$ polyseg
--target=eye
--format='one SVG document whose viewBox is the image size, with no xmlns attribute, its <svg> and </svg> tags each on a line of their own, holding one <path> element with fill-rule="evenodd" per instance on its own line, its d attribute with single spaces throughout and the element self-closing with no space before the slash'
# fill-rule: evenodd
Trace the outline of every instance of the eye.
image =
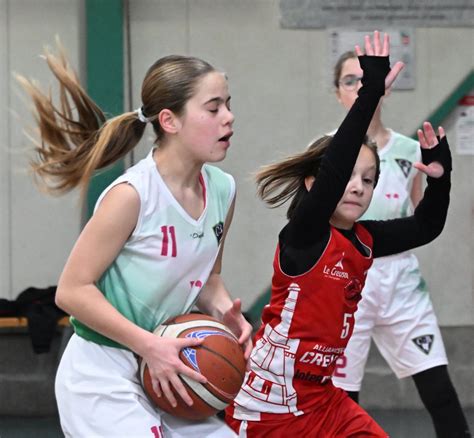
<svg viewBox="0 0 474 438">
<path fill-rule="evenodd" d="M 213 113 L 217 113 L 218 111 L 218 109 L 210 109 L 209 112 Z"/>
<path fill-rule="evenodd" d="M 363 179 L 364 183 L 371 185 L 373 185 L 373 181 L 374 182 L 372 178 L 365 178 Z"/>
<path fill-rule="evenodd" d="M 340 84 L 344 87 L 350 89 L 355 89 L 358 83 L 362 78 L 355 75 L 350 74 L 345 76 L 340 80 Z"/>
</svg>

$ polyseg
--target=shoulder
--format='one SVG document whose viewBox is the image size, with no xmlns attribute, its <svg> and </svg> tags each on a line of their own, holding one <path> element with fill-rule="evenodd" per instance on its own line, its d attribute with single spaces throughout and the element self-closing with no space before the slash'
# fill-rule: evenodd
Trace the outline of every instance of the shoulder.
<svg viewBox="0 0 474 438">
<path fill-rule="evenodd" d="M 397 132 L 392 131 L 393 141 L 393 148 L 398 152 L 402 152 L 408 156 L 417 156 L 421 153 L 420 148 L 418 141 Z"/>
<path fill-rule="evenodd" d="M 96 208 L 102 201 L 106 195 L 116 187 L 122 186 L 118 191 L 131 193 L 134 189 L 139 201 L 144 202 L 149 198 L 150 194 L 157 186 L 156 181 L 156 168 L 152 159 L 150 159 L 150 154 L 147 157 L 139 161 L 138 163 L 126 170 L 126 172 L 112 182 L 101 194 L 96 204 Z M 123 187 L 129 187 L 127 189 Z"/>
<path fill-rule="evenodd" d="M 236 191 L 235 182 L 233 176 L 219 168 L 208 164 L 203 165 L 203 172 L 207 181 L 208 186 L 211 191 L 218 193 L 219 197 L 223 197 L 229 200 L 233 199 L 235 195 L 235 189 Z"/>
</svg>

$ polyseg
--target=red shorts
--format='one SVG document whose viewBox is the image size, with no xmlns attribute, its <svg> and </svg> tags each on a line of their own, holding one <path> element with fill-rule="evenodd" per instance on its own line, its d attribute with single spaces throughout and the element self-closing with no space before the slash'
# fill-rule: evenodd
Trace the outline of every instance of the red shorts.
<svg viewBox="0 0 474 438">
<path fill-rule="evenodd" d="M 287 438 L 291 437 L 306 438 L 351 438 L 368 437 L 387 438 L 388 434 L 356 403 L 342 390 L 335 388 L 337 392 L 326 409 L 322 410 L 316 409 L 298 416 L 283 414 L 266 415 L 262 421 L 254 421 L 238 420 L 232 417 L 233 407 L 226 409 L 226 423 L 242 438 Z"/>
</svg>

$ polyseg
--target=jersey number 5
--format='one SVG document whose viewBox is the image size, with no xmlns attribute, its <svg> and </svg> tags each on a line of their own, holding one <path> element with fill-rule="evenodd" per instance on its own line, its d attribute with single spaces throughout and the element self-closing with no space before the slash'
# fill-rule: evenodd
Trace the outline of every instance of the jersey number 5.
<svg viewBox="0 0 474 438">
<path fill-rule="evenodd" d="M 346 313 L 344 314 L 343 327 L 340 338 L 343 339 L 344 339 L 349 335 L 350 329 L 350 318 L 354 317 L 352 316 L 354 315 L 350 313 Z"/>
</svg>

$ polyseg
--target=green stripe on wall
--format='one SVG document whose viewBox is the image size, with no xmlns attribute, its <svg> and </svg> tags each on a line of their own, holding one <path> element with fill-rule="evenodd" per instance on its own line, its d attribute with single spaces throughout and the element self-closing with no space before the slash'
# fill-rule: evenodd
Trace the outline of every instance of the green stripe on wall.
<svg viewBox="0 0 474 438">
<path fill-rule="evenodd" d="M 436 130 L 448 116 L 457 106 L 460 99 L 469 94 L 470 91 L 474 89 L 474 70 L 471 70 L 459 84 L 441 104 L 424 120 L 428 120 Z M 418 139 L 416 130 L 412 135 L 412 138 Z"/>
<path fill-rule="evenodd" d="M 123 0 L 86 0 L 86 30 L 87 90 L 90 96 L 109 117 L 124 113 L 124 65 Z M 87 194 L 87 219 L 91 216 L 97 199 L 101 192 L 118 176 L 123 173 L 125 167 L 122 160 L 111 167 L 96 174 L 91 180 Z"/>
</svg>

